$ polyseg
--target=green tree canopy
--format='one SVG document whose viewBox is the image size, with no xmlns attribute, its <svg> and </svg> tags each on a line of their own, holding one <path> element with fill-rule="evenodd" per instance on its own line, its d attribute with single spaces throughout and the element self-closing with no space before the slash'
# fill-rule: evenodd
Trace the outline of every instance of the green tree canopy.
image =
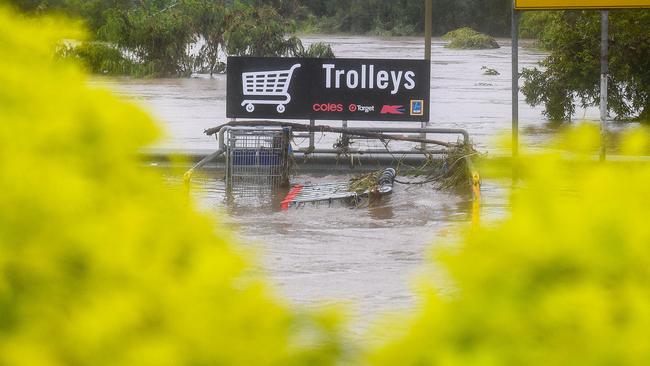
<svg viewBox="0 0 650 366">
<path fill-rule="evenodd" d="M 379 33 L 383 31 L 396 35 L 408 35 L 421 34 L 424 30 L 424 0 L 306 0 L 302 2 L 315 17 L 320 19 L 321 31 L 338 31 L 356 33 Z M 442 35 L 452 30 L 463 27 L 470 27 L 491 35 L 509 35 L 511 0 L 433 0 L 433 32 L 437 35 Z"/>
<path fill-rule="evenodd" d="M 528 103 L 534 106 L 544 105 L 546 115 L 553 120 L 569 120 L 575 112 L 577 102 L 582 107 L 595 106 L 599 105 L 600 71 L 600 14 L 592 11 L 569 11 L 554 14 L 546 19 L 546 30 L 542 33 L 541 44 L 550 51 L 550 55 L 540 64 L 541 69 L 527 69 L 523 71 L 524 85 L 522 89 Z M 619 118 L 637 117 L 642 120 L 650 120 L 650 10 L 645 10 L 610 11 L 610 55 L 609 59 L 610 71 L 608 90 L 609 96 L 608 107 Z"/>
<path fill-rule="evenodd" d="M 91 71 L 102 73 L 163 76 L 186 76 L 193 72 L 219 73 L 225 69 L 224 55 L 281 56 L 309 55 L 313 57 L 334 56 L 328 45 L 318 45 L 305 50 L 299 37 L 285 37 L 295 30 L 295 23 L 288 14 L 279 11 L 294 12 L 304 8 L 294 2 L 278 1 L 275 6 L 253 2 L 239 1 L 229 2 L 222 0 L 93 0 L 89 1 L 73 0 L 37 0 L 26 2 L 7 0 L 23 11 L 41 14 L 57 13 L 82 19 L 93 33 L 93 44 L 69 45 L 61 55 L 83 59 Z"/>
</svg>

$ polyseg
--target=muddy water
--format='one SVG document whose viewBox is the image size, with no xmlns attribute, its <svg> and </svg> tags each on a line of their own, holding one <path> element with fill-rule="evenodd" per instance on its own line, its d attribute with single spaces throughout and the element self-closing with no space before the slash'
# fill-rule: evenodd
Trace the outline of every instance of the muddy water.
<svg viewBox="0 0 650 366">
<path fill-rule="evenodd" d="M 366 336 L 367 327 L 383 315 L 397 311 L 411 311 L 416 304 L 413 289 L 418 277 L 425 275 L 434 280 L 441 292 L 449 291 L 450 287 L 444 273 L 437 266 L 426 265 L 434 247 L 452 243 L 457 237 L 458 229 L 470 226 L 472 205 L 470 195 L 439 191 L 430 185 L 409 185 L 395 184 L 393 194 L 372 200 L 363 200 L 358 204 L 338 202 L 306 205 L 282 211 L 280 203 L 287 193 L 287 189 L 272 190 L 267 188 L 241 187 L 230 191 L 226 190 L 222 172 L 210 170 L 194 179 L 193 193 L 203 209 L 212 212 L 227 212 L 222 217 L 236 230 L 244 243 L 254 248 L 259 256 L 260 270 L 271 279 L 278 294 L 297 306 L 316 307 L 329 304 L 343 304 L 351 313 L 350 335 L 354 337 Z M 490 181 L 484 183 L 483 204 L 481 208 L 481 220 L 495 220 L 503 216 L 507 196 L 505 183 Z M 351 175 L 310 175 L 295 175 L 291 182 L 312 184 L 346 181 Z M 414 182 L 418 179 L 401 178 Z"/>
<path fill-rule="evenodd" d="M 243 191 L 228 195 L 219 172 L 207 172 L 207 176 L 197 179 L 194 193 L 204 209 L 225 212 L 224 219 L 236 227 L 243 242 L 259 249 L 262 268 L 270 277 L 278 292 L 294 304 L 313 306 L 333 302 L 347 303 L 355 315 L 351 332 L 357 334 L 365 329 L 370 320 L 386 312 L 412 308 L 415 302 L 411 286 L 414 276 L 423 269 L 433 244 L 442 245 L 453 237 L 457 227 L 469 224 L 471 206 L 468 196 L 435 190 L 429 185 L 396 185 L 392 196 L 356 207 L 338 204 L 309 206 L 281 212 L 278 204 L 286 192 Z M 499 149 L 494 143 L 497 135 L 510 132 L 510 40 L 498 40 L 502 48 L 495 50 L 469 51 L 446 49 L 440 39 L 433 43 L 431 93 L 431 126 L 467 129 L 481 150 L 498 153 Z M 221 75 L 211 78 L 202 74 L 190 79 L 119 80 L 99 79 L 93 83 L 112 88 L 120 94 L 135 100 L 159 118 L 168 136 L 158 144 L 162 147 L 180 149 L 215 148 L 214 140 L 203 135 L 202 130 L 224 122 L 226 79 Z M 418 38 L 375 38 L 344 36 L 304 37 L 305 42 L 325 41 L 331 43 L 338 57 L 422 58 L 423 42 Z M 507 199 L 507 184 L 487 180 L 483 185 L 482 220 L 493 220 L 504 215 Z M 533 146 L 542 143 L 550 135 L 540 111 L 522 104 L 520 112 L 524 143 Z M 293 178 L 293 182 L 335 182 L 350 178 L 344 175 L 316 176 L 301 175 Z M 528 47 L 520 51 L 521 68 L 532 66 L 545 55 Z M 439 282 L 441 291 L 448 289 L 443 272 L 434 265 L 427 274 Z M 385 122 L 350 122 L 350 126 L 386 126 Z M 496 76 L 483 75 L 482 65 L 495 69 L 501 74 Z M 317 142 L 320 147 L 331 148 L 332 140 L 324 137 Z M 589 110 L 584 116 L 594 117 L 598 111 Z M 415 127 L 419 124 L 407 123 L 401 126 Z"/>
</svg>

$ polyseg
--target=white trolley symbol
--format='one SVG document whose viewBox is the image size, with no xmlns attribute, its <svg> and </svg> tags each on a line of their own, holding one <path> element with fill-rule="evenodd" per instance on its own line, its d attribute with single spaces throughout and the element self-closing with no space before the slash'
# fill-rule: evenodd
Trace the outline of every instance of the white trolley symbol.
<svg viewBox="0 0 650 366">
<path fill-rule="evenodd" d="M 285 105 L 291 101 L 291 97 L 288 93 L 288 90 L 294 70 L 302 66 L 299 64 L 294 64 L 290 69 L 277 71 L 245 72 L 242 75 L 243 96 L 250 96 L 273 97 L 284 97 L 284 100 L 272 99 L 246 99 L 240 104 L 246 107 L 246 111 L 250 113 L 255 110 L 255 104 L 264 104 L 277 105 L 276 109 L 278 113 L 284 113 L 285 109 Z"/>
</svg>

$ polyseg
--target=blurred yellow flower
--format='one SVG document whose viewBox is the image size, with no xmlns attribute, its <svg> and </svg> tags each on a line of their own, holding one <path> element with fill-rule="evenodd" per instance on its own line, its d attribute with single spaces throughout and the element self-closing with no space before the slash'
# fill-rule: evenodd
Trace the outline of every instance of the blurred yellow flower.
<svg viewBox="0 0 650 366">
<path fill-rule="evenodd" d="M 83 33 L 51 18 L 25 19 L 0 6 L 0 238 L 0 365 L 243 365 L 332 364 L 340 355 L 339 320 L 330 314 L 304 314 L 291 311 L 271 296 L 263 282 L 243 273 L 249 265 L 232 247 L 233 238 L 223 226 L 215 227 L 215 220 L 195 212 L 181 192 L 171 192 L 157 173 L 143 169 L 137 159 L 137 150 L 153 141 L 159 133 L 152 120 L 138 108 L 121 101 L 106 91 L 88 88 L 85 76 L 75 64 L 53 58 L 58 44 L 64 37 L 79 38 Z"/>
<path fill-rule="evenodd" d="M 581 126 L 564 134 L 556 146 L 568 149 L 570 154 L 547 153 L 521 158 L 519 170 L 522 174 L 520 186 L 512 192 L 510 216 L 499 223 L 468 232 L 460 243 L 437 252 L 435 263 L 445 267 L 457 290 L 450 296 L 440 296 L 433 283 L 426 286 L 421 309 L 407 324 L 404 334 L 368 352 L 368 363 L 376 365 L 613 365 L 646 365 L 650 363 L 650 228 L 648 221 L 650 210 L 650 165 L 622 163 L 599 163 L 593 159 L 598 133 L 597 127 Z M 646 135 L 632 143 L 638 148 L 648 141 Z M 590 159 L 578 159 L 589 151 Z"/>
</svg>

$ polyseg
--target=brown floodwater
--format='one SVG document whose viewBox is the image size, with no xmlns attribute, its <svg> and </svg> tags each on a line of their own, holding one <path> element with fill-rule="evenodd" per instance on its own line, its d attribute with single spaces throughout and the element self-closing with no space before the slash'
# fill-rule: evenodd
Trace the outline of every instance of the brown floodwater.
<svg viewBox="0 0 650 366">
<path fill-rule="evenodd" d="M 471 194 L 437 190 L 432 184 L 420 185 L 395 184 L 392 194 L 371 200 L 364 199 L 357 203 L 335 201 L 331 203 L 307 204 L 283 210 L 280 204 L 289 189 L 246 186 L 227 189 L 222 170 L 208 169 L 193 178 L 192 194 L 202 210 L 214 213 L 237 233 L 241 243 L 256 253 L 260 271 L 269 278 L 276 292 L 292 304 L 303 307 L 314 307 L 342 303 L 352 314 L 350 332 L 351 336 L 362 336 L 372 321 L 385 314 L 413 309 L 416 303 L 413 286 L 419 276 L 432 276 L 442 292 L 450 289 L 444 272 L 431 262 L 430 255 L 436 246 L 452 244 L 460 231 L 471 225 L 472 205 Z M 480 208 L 481 221 L 498 220 L 504 215 L 507 204 L 507 182 L 487 181 L 483 183 L 482 204 Z M 331 174 L 315 173 L 300 173 L 291 178 L 292 183 L 329 183 L 347 181 L 352 175 L 338 174 L 334 167 Z M 169 179 L 174 184 L 180 184 L 180 178 L 177 174 Z M 407 181 L 417 181 L 418 178 L 401 178 Z"/>
</svg>

